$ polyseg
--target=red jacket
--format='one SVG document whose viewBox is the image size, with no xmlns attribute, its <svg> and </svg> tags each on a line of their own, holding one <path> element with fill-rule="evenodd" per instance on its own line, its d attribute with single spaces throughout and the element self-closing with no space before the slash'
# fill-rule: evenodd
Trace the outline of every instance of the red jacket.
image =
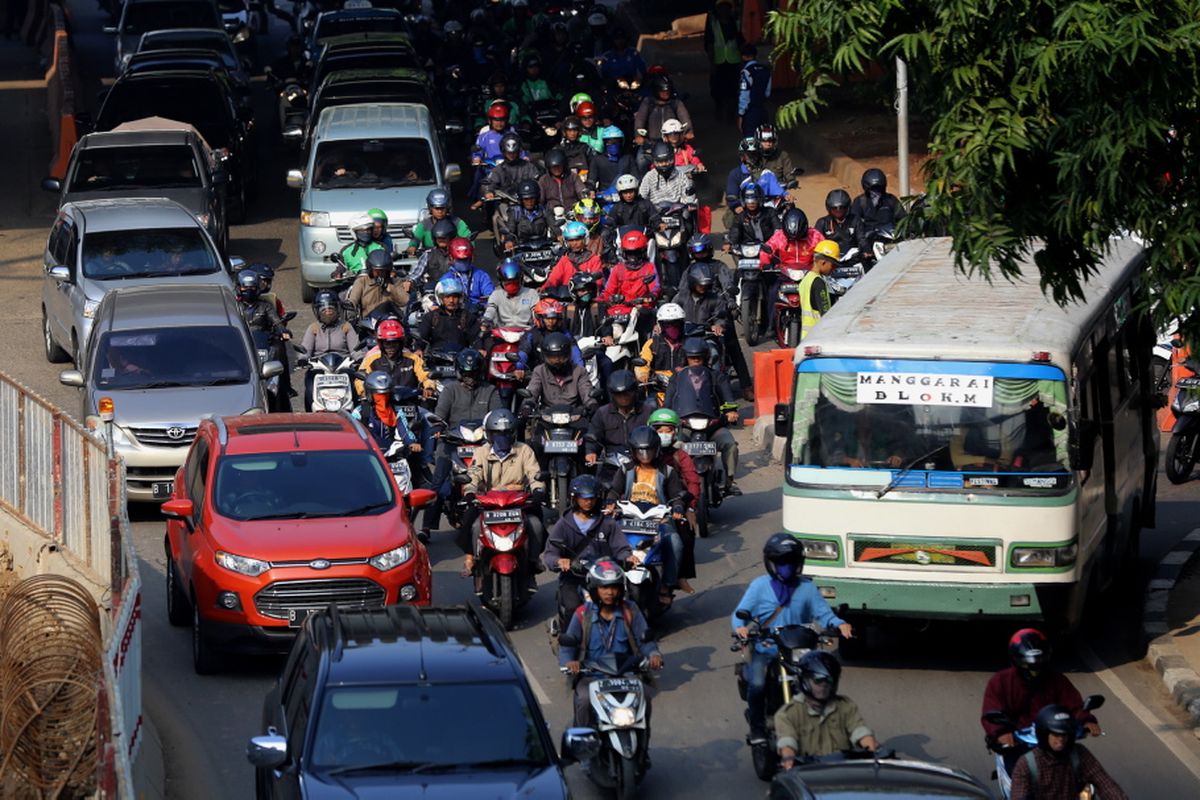
<svg viewBox="0 0 1200 800">
<path fill-rule="evenodd" d="M 703 168 L 703 163 L 697 155 L 694 147 L 689 144 L 684 144 L 675 149 L 675 162 L 676 166 L 691 166 L 699 168 Z"/>
<path fill-rule="evenodd" d="M 616 294 L 622 295 L 627 302 L 646 297 L 657 298 L 661 292 L 661 288 L 654 265 L 647 261 L 635 269 L 630 269 L 625 262 L 620 262 L 614 266 L 600 295 L 599 300 L 607 302 Z M 654 275 L 654 281 L 648 285 L 642 282 L 647 275 Z"/>
<path fill-rule="evenodd" d="M 688 508 L 695 509 L 701 496 L 701 483 L 692 458 L 680 448 L 676 447 L 672 449 L 672 464 L 679 472 L 686 489 L 692 496 Z"/>
<path fill-rule="evenodd" d="M 765 252 L 760 252 L 760 265 L 766 265 L 773 260 L 793 268 L 810 269 L 813 261 L 813 249 L 817 243 L 823 241 L 825 237 L 815 228 L 809 227 L 806 240 L 794 242 L 789 241 L 781 228 L 774 232 L 767 243 L 771 247 L 773 252 L 769 255 Z"/>
<path fill-rule="evenodd" d="M 1002 711 L 1015 720 L 1018 729 L 1031 725 L 1039 711 L 1048 704 L 1059 704 L 1074 712 L 1081 723 L 1096 721 L 1094 716 L 1082 710 L 1083 701 L 1079 692 L 1064 674 L 1054 671 L 1046 671 L 1038 682 L 1032 686 L 1021 679 L 1015 667 L 1009 667 L 994 674 L 988 682 L 984 695 L 981 714 L 991 711 Z M 981 716 L 981 723 L 988 738 L 992 739 L 1009 731 L 988 721 Z"/>
<path fill-rule="evenodd" d="M 576 272 L 603 273 L 603 267 L 599 255 L 585 250 L 588 256 L 584 261 L 577 266 L 568 255 L 564 254 L 553 267 L 542 289 L 560 286 L 568 286 L 570 280 Z"/>
</svg>

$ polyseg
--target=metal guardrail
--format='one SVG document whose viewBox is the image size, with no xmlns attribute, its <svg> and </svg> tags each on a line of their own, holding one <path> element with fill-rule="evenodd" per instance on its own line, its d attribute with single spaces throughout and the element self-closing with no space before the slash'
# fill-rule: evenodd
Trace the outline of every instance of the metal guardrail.
<svg viewBox="0 0 1200 800">
<path fill-rule="evenodd" d="M 101 797 L 133 797 L 132 766 L 140 747 L 142 715 L 141 702 L 141 584 L 126 509 L 124 464 L 118 460 L 109 460 L 103 443 L 59 409 L 0 373 L 0 478 L 0 505 L 101 587 L 99 600 L 107 618 L 100 621 L 104 637 L 104 679 L 98 693 L 101 746 L 97 768 Z"/>
</svg>

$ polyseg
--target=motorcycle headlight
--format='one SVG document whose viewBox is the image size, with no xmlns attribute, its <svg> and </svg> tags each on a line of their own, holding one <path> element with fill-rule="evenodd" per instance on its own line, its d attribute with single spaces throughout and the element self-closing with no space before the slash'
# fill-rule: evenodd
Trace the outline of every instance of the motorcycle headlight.
<svg viewBox="0 0 1200 800">
<path fill-rule="evenodd" d="M 545 126 L 544 131 L 547 136 L 555 136 L 558 132 L 557 128 L 553 126 Z"/>
<path fill-rule="evenodd" d="M 413 548 L 409 543 L 372 557 L 367 561 L 370 565 L 381 571 L 387 571 L 401 565 L 410 560 L 413 554 Z"/>
<path fill-rule="evenodd" d="M 551 424 L 556 425 L 566 425 L 570 423 L 570 418 L 571 416 L 569 412 L 557 412 L 550 415 Z"/>
<path fill-rule="evenodd" d="M 83 309 L 83 318 L 93 319 L 100 303 L 98 301 L 90 300 L 86 300 Z"/>
<path fill-rule="evenodd" d="M 497 552 L 507 552 L 513 549 L 515 545 L 514 537 L 511 535 L 504 535 L 492 532 L 489 532 L 492 543 Z"/>
<path fill-rule="evenodd" d="M 302 210 L 300 216 L 300 221 L 301 225 L 311 227 L 330 227 L 331 221 L 329 212 L 319 211 L 306 211 Z"/>
<path fill-rule="evenodd" d="M 688 417 L 686 420 L 688 427 L 695 431 L 703 431 L 707 429 L 709 424 L 709 419 L 702 417 Z"/>
<path fill-rule="evenodd" d="M 609 716 L 612 723 L 615 727 L 629 727 L 635 724 L 636 720 L 636 716 L 634 710 L 628 707 L 619 707 L 611 710 Z"/>
<path fill-rule="evenodd" d="M 226 569 L 236 573 L 252 577 L 256 577 L 270 569 L 270 564 L 262 560 L 241 556 L 218 550 L 215 554 L 215 562 Z"/>
<path fill-rule="evenodd" d="M 233 37 L 233 41 L 235 44 L 244 42 L 250 40 L 251 32 L 248 26 L 241 26 Z"/>
<path fill-rule="evenodd" d="M 1200 412 L 1200 397 L 1193 397 L 1182 404 L 1182 408 L 1181 410 L 1183 414 L 1188 414 Z"/>
</svg>

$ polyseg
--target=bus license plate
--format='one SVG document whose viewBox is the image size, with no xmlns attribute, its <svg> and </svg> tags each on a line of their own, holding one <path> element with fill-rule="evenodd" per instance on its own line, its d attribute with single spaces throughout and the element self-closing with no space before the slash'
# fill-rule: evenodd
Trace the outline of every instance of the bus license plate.
<svg viewBox="0 0 1200 800">
<path fill-rule="evenodd" d="M 694 441 L 683 443 L 683 448 L 685 452 L 692 456 L 715 456 L 718 451 L 716 443 L 712 441 Z"/>
<path fill-rule="evenodd" d="M 549 454 L 574 454 L 578 452 L 579 448 L 578 442 L 574 440 L 549 440 L 544 443 L 544 451 Z"/>
<path fill-rule="evenodd" d="M 522 511 L 519 509 L 500 509 L 498 510 L 485 510 L 483 516 L 485 524 L 513 524 L 522 522 Z"/>
<path fill-rule="evenodd" d="M 173 481 L 167 481 L 165 482 L 155 482 L 151 484 L 152 493 L 153 499 L 169 499 L 173 493 L 174 484 Z"/>
</svg>

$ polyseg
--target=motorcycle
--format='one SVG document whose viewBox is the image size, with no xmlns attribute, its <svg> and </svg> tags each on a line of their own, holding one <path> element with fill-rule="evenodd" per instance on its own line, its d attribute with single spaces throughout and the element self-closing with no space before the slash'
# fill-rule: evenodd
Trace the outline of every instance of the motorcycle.
<svg viewBox="0 0 1200 800">
<path fill-rule="evenodd" d="M 299 145 L 303 137 L 309 111 L 308 93 L 306 87 L 307 77 L 297 76 L 284 79 L 275 75 L 271 67 L 267 66 L 264 70 L 269 89 L 278 95 L 277 112 L 280 135 L 283 140 L 294 145 Z"/>
<path fill-rule="evenodd" d="M 747 699 L 747 680 L 744 673 L 749 669 L 755 645 L 759 642 L 770 642 L 775 645 L 776 654 L 767 669 L 764 698 L 767 737 L 760 739 L 747 735 L 746 742 L 751 748 L 752 760 L 756 776 L 765 781 L 770 781 L 779 769 L 779 759 L 775 743 L 774 713 L 791 701 L 800 690 L 799 664 L 804 655 L 814 649 L 836 650 L 836 635 L 823 633 L 812 625 L 786 625 L 773 628 L 761 626 L 747 610 L 739 610 L 735 615 L 749 630 L 744 640 L 735 633 L 731 651 L 743 653 L 743 662 L 735 667 L 738 691 L 743 701 Z"/>
<path fill-rule="evenodd" d="M 663 285 L 664 296 L 673 298 L 688 267 L 688 257 L 686 246 L 690 233 L 690 210 L 687 205 L 680 203 L 661 203 L 657 206 L 660 213 L 660 224 L 666 227 L 655 231 L 656 257 L 655 265 Z"/>
<path fill-rule="evenodd" d="M 1011 732 L 1015 742 L 1007 747 L 996 742 L 989 742 L 988 748 L 996 757 L 996 767 L 992 776 L 997 782 L 998 789 L 1003 800 L 1008 800 L 1011 788 L 1011 775 L 1018 759 L 1038 746 L 1035 728 L 1033 724 L 1018 729 L 1014 721 L 1002 710 L 989 710 L 982 715 L 988 722 L 1005 728 Z M 1084 698 L 1082 709 L 1090 712 L 1103 706 L 1106 698 L 1102 695 L 1094 694 Z M 1088 732 L 1084 724 L 1079 724 L 1076 733 L 1076 741 L 1087 738 Z"/>
<path fill-rule="evenodd" d="M 787 264 L 782 264 L 778 266 L 783 275 L 784 280 L 780 283 L 775 299 L 775 338 L 780 348 L 789 349 L 794 348 L 799 344 L 802 330 L 800 285 L 807 271 Z"/>
<path fill-rule="evenodd" d="M 522 265 L 524 285 L 539 290 L 545 284 L 554 265 L 560 256 L 559 249 L 551 239 L 545 238 L 535 238 L 516 244 L 511 256 Z"/>
<path fill-rule="evenodd" d="M 834 269 L 825 279 L 832 302 L 836 303 L 839 298 L 843 296 L 865 275 L 867 270 L 861 249 L 852 247 L 841 255 L 838 264 Z"/>
<path fill-rule="evenodd" d="M 539 433 L 541 451 L 544 455 L 542 466 L 548 475 L 549 506 L 563 515 L 570 506 L 569 482 L 580 472 L 580 457 L 586 423 L 581 423 L 583 416 L 579 409 L 570 405 L 560 404 L 536 409 L 528 408 L 530 414 L 536 413 L 541 422 Z M 528 396 L 528 389 L 517 390 L 521 396 Z"/>
<path fill-rule="evenodd" d="M 510 326 L 498 326 L 490 330 L 493 340 L 488 356 L 488 378 L 495 386 L 505 404 L 511 409 L 513 405 L 515 394 L 520 382 L 516 375 L 517 365 L 519 358 L 519 344 L 528 329 Z"/>
<path fill-rule="evenodd" d="M 512 629 L 517 611 L 524 606 L 531 594 L 524 589 L 528 583 L 527 535 L 525 507 L 530 501 L 530 495 L 524 491 L 492 490 L 478 496 L 474 501 L 480 509 L 477 554 L 473 571 L 476 591 L 506 629 Z"/>
<path fill-rule="evenodd" d="M 328 352 L 314 359 L 310 358 L 306 349 L 298 344 L 293 347 L 301 356 L 296 365 L 305 368 L 313 373 L 311 402 L 305 410 L 309 412 L 324 411 L 333 412 L 350 411 L 357 399 L 351 376 L 356 376 L 358 361 L 353 355 L 344 356 L 334 352 Z"/>
<path fill-rule="evenodd" d="M 422 442 L 429 423 L 430 412 L 422 407 L 423 398 L 421 389 L 413 387 L 400 387 L 393 390 L 393 396 L 397 411 L 403 418 L 418 442 Z M 410 482 L 426 486 L 431 476 L 423 453 L 414 453 L 410 452 L 405 453 L 410 469 Z"/>
<path fill-rule="evenodd" d="M 638 605 L 648 620 L 656 619 L 664 614 L 670 606 L 662 604 L 659 599 L 663 558 L 661 550 L 661 533 L 664 526 L 671 518 L 671 506 L 667 504 L 638 503 L 622 500 L 617 503 L 617 513 L 624 535 L 640 561 L 626 570 L 627 596 Z"/>
<path fill-rule="evenodd" d="M 1195 465 L 1200 458 L 1200 363 L 1191 359 L 1184 364 L 1194 374 L 1179 379 L 1176 383 L 1177 392 L 1170 406 L 1176 418 L 1165 453 L 1165 468 L 1168 479 L 1174 484 L 1182 484 L 1189 479 Z M 1175 339 L 1172 346 L 1183 347 L 1182 340 Z"/>
<path fill-rule="evenodd" d="M 558 126 L 561 115 L 558 100 L 551 98 L 534 101 L 528 110 L 528 116 L 532 121 L 527 134 L 522 137 L 531 151 L 544 152 L 554 147 L 558 142 L 561 136 Z"/>
<path fill-rule="evenodd" d="M 613 370 L 629 369 L 631 361 L 638 357 L 639 349 L 639 338 L 638 325 L 639 309 L 635 306 L 615 301 L 605 309 L 606 322 L 612 328 L 612 337 L 614 344 L 606 347 L 605 354 L 611 363 Z"/>
<path fill-rule="evenodd" d="M 760 266 L 759 255 L 763 244 L 755 242 L 741 244 L 733 250 L 740 286 L 740 314 L 744 335 L 748 345 L 752 347 L 759 343 L 766 318 L 765 297 L 765 286 L 771 286 L 778 270 L 768 266 Z"/>
<path fill-rule="evenodd" d="M 726 477 L 717 444 L 711 438 L 719 426 L 720 418 L 697 411 L 680 415 L 684 433 L 680 437 L 680 446 L 692 459 L 702 484 L 702 497 L 698 498 L 696 506 L 696 532 L 702 538 L 707 538 L 710 532 L 710 513 L 712 509 L 720 506 L 725 496 Z"/>
<path fill-rule="evenodd" d="M 251 331 L 260 367 L 269 360 L 278 360 L 284 365 L 285 370 L 290 369 L 286 344 L 280 335 L 274 332 L 256 328 Z M 268 411 L 283 412 L 291 412 L 290 398 L 285 396 L 280 375 L 276 375 L 266 381 Z M 296 317 L 296 311 L 284 313 L 281 322 L 283 326 Z"/>
<path fill-rule="evenodd" d="M 428 423 L 442 428 L 440 439 L 454 447 L 451 457 L 451 479 L 450 494 L 445 505 L 445 512 L 451 527 L 458 528 L 462 521 L 465 506 L 462 496 L 461 488 L 467 482 L 467 474 L 478 448 L 487 442 L 481 420 L 463 421 L 451 427 L 431 413 L 427 418 Z"/>
</svg>

